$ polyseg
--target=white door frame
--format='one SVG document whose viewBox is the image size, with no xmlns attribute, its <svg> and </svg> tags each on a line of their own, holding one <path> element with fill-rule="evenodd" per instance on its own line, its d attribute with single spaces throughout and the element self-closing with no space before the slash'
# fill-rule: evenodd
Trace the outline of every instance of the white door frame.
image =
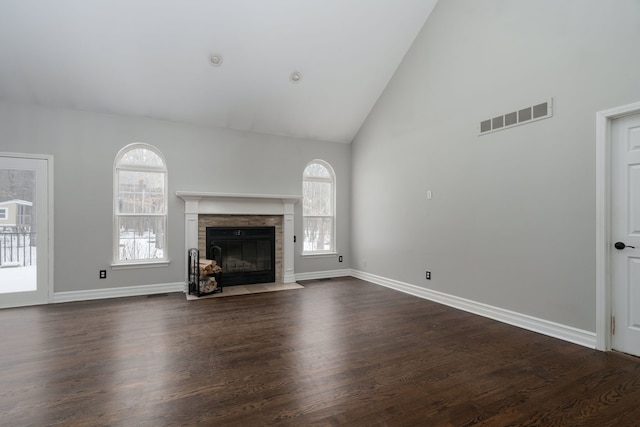
<svg viewBox="0 0 640 427">
<path fill-rule="evenodd" d="M 0 152 L 0 157 L 19 158 L 33 160 L 45 160 L 47 164 L 47 213 L 48 233 L 47 250 L 48 254 L 47 261 L 47 299 L 48 303 L 53 303 L 54 285 L 54 206 L 53 165 L 53 155 L 48 155 L 17 153 L 12 153 Z"/>
<path fill-rule="evenodd" d="M 611 158 L 612 136 L 611 128 L 613 120 L 629 115 L 640 113 L 640 102 L 598 112 L 596 116 L 596 349 L 604 351 L 611 351 L 611 324 L 612 302 L 612 291 L 610 257 L 612 244 L 611 239 Z"/>
</svg>

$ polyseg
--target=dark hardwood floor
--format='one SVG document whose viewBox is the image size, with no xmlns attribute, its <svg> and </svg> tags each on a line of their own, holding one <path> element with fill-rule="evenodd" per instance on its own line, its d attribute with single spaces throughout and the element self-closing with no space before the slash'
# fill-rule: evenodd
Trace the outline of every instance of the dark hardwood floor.
<svg viewBox="0 0 640 427">
<path fill-rule="evenodd" d="M 412 426 L 640 426 L 640 363 L 632 358 L 599 352 L 533 333 L 351 278 L 303 282 L 305 289 L 187 302 L 182 294 L 127 298 L 0 310 L 0 426 L 163 426 L 168 425 L 239 426 L 283 425 Z"/>
</svg>

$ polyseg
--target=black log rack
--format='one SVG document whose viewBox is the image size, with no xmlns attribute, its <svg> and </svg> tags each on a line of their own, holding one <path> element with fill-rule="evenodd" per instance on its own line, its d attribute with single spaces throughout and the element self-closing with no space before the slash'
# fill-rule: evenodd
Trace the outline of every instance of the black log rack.
<svg viewBox="0 0 640 427">
<path fill-rule="evenodd" d="M 223 293 L 223 287 L 221 279 L 222 273 L 207 274 L 205 275 L 201 274 L 200 263 L 200 251 L 196 248 L 192 248 L 188 250 L 188 294 L 200 297 L 217 293 Z M 209 292 L 204 292 L 203 290 L 205 286 L 213 277 L 217 283 L 217 284 L 213 290 Z"/>
</svg>

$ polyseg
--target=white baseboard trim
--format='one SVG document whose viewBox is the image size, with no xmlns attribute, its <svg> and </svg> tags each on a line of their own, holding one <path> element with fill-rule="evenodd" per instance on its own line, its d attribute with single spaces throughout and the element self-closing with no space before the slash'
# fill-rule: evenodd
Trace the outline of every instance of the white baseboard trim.
<svg viewBox="0 0 640 427">
<path fill-rule="evenodd" d="M 330 278 L 339 277 L 351 276 L 352 270 L 348 269 L 342 269 L 338 270 L 332 270 L 322 271 L 303 273 L 299 273 L 295 274 L 296 281 L 301 280 L 310 280 Z"/>
<path fill-rule="evenodd" d="M 59 292 L 54 293 L 53 298 L 53 303 L 59 303 L 102 299 L 124 297 L 147 295 L 162 293 L 179 292 L 184 292 L 185 288 L 185 284 L 181 282 L 176 283 L 171 283 L 151 285 L 146 285 L 90 290 L 77 291 Z"/>
<path fill-rule="evenodd" d="M 534 317 L 478 302 L 436 291 L 427 289 L 410 284 L 360 271 L 352 270 L 351 275 L 356 278 L 393 289 L 455 308 L 505 323 L 535 332 L 594 349 L 596 348 L 596 333 Z"/>
</svg>

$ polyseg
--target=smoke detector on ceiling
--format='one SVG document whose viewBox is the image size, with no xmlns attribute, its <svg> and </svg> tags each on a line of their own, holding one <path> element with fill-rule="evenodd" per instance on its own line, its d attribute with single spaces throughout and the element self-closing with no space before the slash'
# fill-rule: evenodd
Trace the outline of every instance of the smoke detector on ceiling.
<svg viewBox="0 0 640 427">
<path fill-rule="evenodd" d="M 296 71 L 292 73 L 291 74 L 289 78 L 290 82 L 295 84 L 300 82 L 302 79 L 302 74 L 299 72 Z"/>
<path fill-rule="evenodd" d="M 210 65 L 215 66 L 219 66 L 222 64 L 223 60 L 222 56 L 219 54 L 211 54 L 209 57 L 209 61 Z"/>
</svg>

